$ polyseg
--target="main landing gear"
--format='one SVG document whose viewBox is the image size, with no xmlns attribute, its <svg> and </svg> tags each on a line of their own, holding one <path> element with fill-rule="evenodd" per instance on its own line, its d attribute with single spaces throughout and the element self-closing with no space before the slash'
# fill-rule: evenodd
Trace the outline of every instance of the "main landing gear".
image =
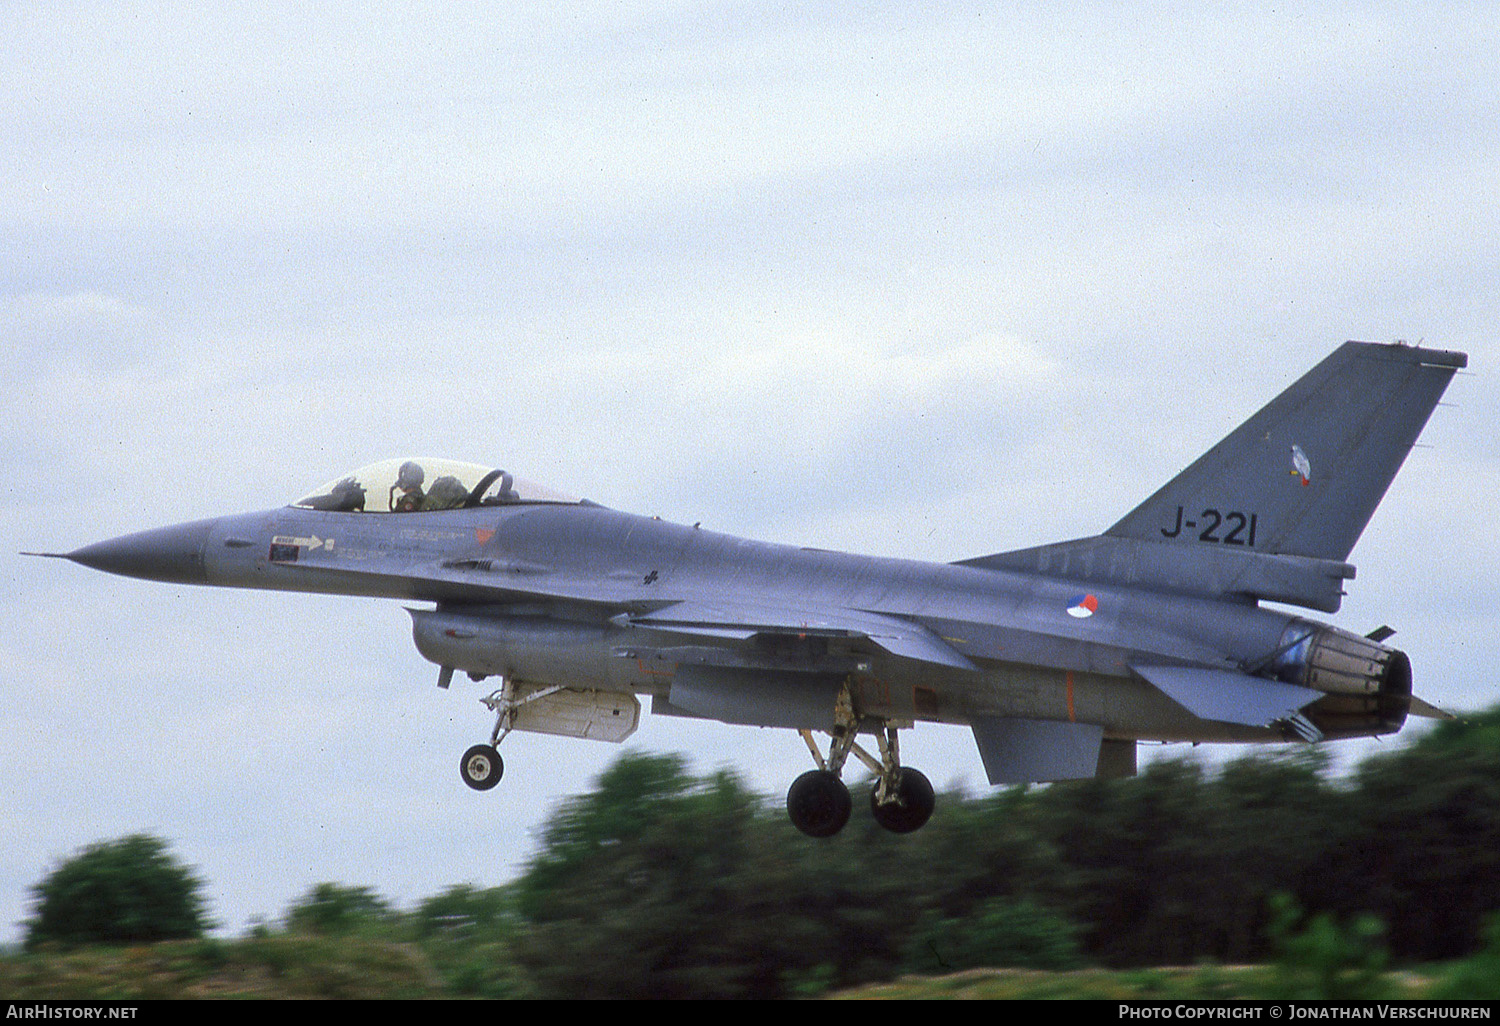
<svg viewBox="0 0 1500 1026">
<path fill-rule="evenodd" d="M 852 812 L 852 798 L 840 775 L 848 755 L 853 754 L 878 775 L 870 797 L 872 815 L 881 826 L 894 833 L 905 834 L 923 827 L 935 808 L 935 793 L 929 780 L 922 772 L 900 766 L 897 729 L 887 722 L 877 736 L 880 756 L 878 760 L 855 742 L 857 722 L 846 688 L 839 697 L 828 758 L 824 758 L 810 730 L 800 731 L 819 768 L 798 776 L 787 793 L 787 809 L 794 826 L 806 835 L 819 838 L 834 836 L 845 826 Z"/>
</svg>

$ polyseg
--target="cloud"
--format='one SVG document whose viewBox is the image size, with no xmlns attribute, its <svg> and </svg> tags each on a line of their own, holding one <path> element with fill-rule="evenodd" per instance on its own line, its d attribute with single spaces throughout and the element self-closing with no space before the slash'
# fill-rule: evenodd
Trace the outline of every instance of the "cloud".
<svg viewBox="0 0 1500 1026">
<path fill-rule="evenodd" d="M 1345 338 L 1406 339 L 1471 351 L 1474 373 L 1459 379 L 1362 543 L 1342 625 L 1398 625 L 1427 698 L 1486 702 L 1496 561 L 1484 514 L 1496 504 L 1493 360 L 1500 130 L 1493 13 L 1384 4 L 1182 11 L 1177 5 L 790 6 L 643 2 L 536 9 L 265 5 L 239 12 L 93 3 L 0 9 L 0 306 L 7 513 L 17 548 L 61 548 L 164 523 L 284 503 L 355 465 L 414 452 L 489 462 L 619 508 L 780 541 L 927 559 L 957 559 L 1101 531 Z M 57 561 L 0 559 L 3 775 L 19 788 L 0 831 L 24 839 L 0 869 L 0 910 L 17 910 L 50 856 L 149 825 L 206 868 L 231 928 L 329 877 L 417 899 L 463 879 L 494 884 L 523 860 L 543 812 L 616 754 L 604 746 L 517 737 L 504 788 L 475 802 L 452 765 L 491 725 L 471 687 L 440 694 L 395 605 L 299 596 L 199 591 L 104 578 Z M 649 718 L 633 744 L 722 752 L 771 794 L 806 760 L 795 737 Z M 970 737 L 925 724 L 903 748 L 937 779 L 979 776 Z"/>
<path fill-rule="evenodd" d="M 93 372 L 116 372 L 141 364 L 157 354 L 163 344 L 161 316 L 148 307 L 110 293 L 86 290 L 66 293 L 29 293 L 0 297 L 0 318 L 4 318 L 12 345 L 12 367 L 16 373 L 36 374 L 64 367 L 83 367 Z"/>
</svg>

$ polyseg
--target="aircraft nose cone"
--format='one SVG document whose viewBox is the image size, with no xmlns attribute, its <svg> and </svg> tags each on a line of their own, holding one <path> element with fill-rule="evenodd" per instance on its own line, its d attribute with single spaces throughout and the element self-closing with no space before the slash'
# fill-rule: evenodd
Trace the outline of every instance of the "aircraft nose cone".
<svg viewBox="0 0 1500 1026">
<path fill-rule="evenodd" d="M 205 544 L 216 520 L 205 520 L 136 533 L 86 546 L 67 555 L 68 559 L 94 569 L 121 575 L 173 583 L 207 584 L 203 555 Z"/>
</svg>

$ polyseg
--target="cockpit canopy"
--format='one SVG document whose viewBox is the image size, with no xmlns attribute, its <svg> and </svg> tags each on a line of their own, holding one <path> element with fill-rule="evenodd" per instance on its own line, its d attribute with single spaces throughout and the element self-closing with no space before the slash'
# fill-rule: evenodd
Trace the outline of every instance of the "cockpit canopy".
<svg viewBox="0 0 1500 1026">
<path fill-rule="evenodd" d="M 292 504 L 297 507 L 326 511 L 382 513 L 423 512 L 524 503 L 577 503 L 582 501 L 488 466 L 435 458 L 397 459 L 365 466 L 330 483 Z"/>
</svg>

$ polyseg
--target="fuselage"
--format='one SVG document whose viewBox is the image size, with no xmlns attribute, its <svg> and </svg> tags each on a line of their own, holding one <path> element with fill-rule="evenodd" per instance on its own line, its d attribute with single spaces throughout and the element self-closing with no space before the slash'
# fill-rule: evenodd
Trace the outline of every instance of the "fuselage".
<svg viewBox="0 0 1500 1026">
<path fill-rule="evenodd" d="M 1099 723 L 1110 737 L 1173 740 L 1263 740 L 1283 738 L 1282 730 L 1201 720 L 1131 672 L 1142 663 L 1242 668 L 1273 656 L 1300 619 L 1253 604 L 1002 570 L 848 554 L 745 539 L 587 504 L 538 503 L 385 516 L 288 507 L 179 525 L 89 546 L 71 555 L 78 562 L 113 572 L 206 585 L 342 594 L 437 603 L 427 620 L 417 616 L 417 645 L 429 659 L 479 676 L 498 674 L 539 683 L 629 691 L 669 699 L 676 659 L 695 650 L 672 632 L 621 621 L 678 603 L 710 604 L 731 599 L 740 607 L 776 609 L 784 616 L 838 609 L 898 617 L 925 627 L 973 665 L 966 668 L 892 656 L 866 640 L 834 638 L 827 670 L 848 675 L 862 716 L 967 723 L 982 715 Z M 463 645 L 465 632 L 437 625 L 472 616 L 492 633 L 484 644 Z"/>
</svg>

